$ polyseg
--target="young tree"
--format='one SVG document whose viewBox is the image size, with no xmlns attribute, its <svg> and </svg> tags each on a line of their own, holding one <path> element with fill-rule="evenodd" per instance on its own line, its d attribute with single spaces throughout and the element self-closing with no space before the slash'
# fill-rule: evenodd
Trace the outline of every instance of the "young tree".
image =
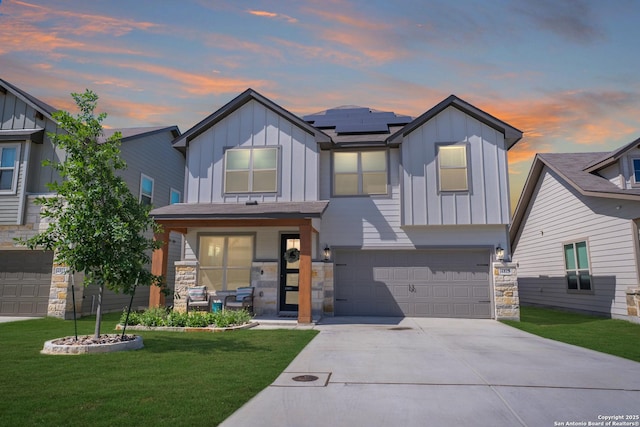
<svg viewBox="0 0 640 427">
<path fill-rule="evenodd" d="M 135 285 L 161 285 L 161 277 L 153 275 L 145 267 L 150 264 L 150 253 L 162 243 L 144 235 L 147 230 L 159 231 L 153 219 L 148 215 L 150 207 L 144 206 L 133 195 L 122 178 L 115 171 L 126 168 L 125 162 L 120 157 L 121 134 L 117 133 L 102 143 L 98 139 L 103 135 L 102 122 L 107 117 L 105 113 L 94 115 L 98 97 L 94 92 L 87 90 L 82 94 L 71 94 L 81 112 L 76 116 L 62 110 L 53 115 L 63 132 L 49 135 L 53 143 L 66 152 L 66 158 L 58 163 L 47 161 L 43 162 L 57 171 L 62 178 L 61 182 L 51 182 L 48 187 L 58 196 L 38 198 L 37 202 L 42 206 L 41 216 L 51 219 L 48 228 L 39 234 L 21 242 L 31 248 L 42 248 L 54 251 L 56 262 L 67 266 L 71 273 L 84 272 L 84 286 L 93 283 L 99 286 L 95 338 L 99 338 L 102 313 L 102 300 L 104 288 L 131 295 L 135 290 Z"/>
</svg>

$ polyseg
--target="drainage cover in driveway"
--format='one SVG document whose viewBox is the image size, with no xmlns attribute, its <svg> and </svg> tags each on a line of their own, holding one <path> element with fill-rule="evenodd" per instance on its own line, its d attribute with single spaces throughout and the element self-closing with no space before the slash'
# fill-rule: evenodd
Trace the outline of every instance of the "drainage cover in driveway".
<svg viewBox="0 0 640 427">
<path fill-rule="evenodd" d="M 284 372 L 275 380 L 272 386 L 283 387 L 325 387 L 327 384 L 331 373 L 306 373 Z"/>
</svg>

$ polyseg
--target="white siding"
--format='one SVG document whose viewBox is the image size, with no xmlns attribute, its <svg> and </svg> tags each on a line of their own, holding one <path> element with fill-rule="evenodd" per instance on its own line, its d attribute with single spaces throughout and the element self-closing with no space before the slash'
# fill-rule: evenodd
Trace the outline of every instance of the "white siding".
<svg viewBox="0 0 640 427">
<path fill-rule="evenodd" d="M 309 201 L 318 200 L 318 178 L 319 160 L 318 147 L 314 137 L 283 117 L 274 112 L 255 100 L 251 100 L 200 135 L 189 143 L 187 160 L 188 170 L 186 194 L 186 203 L 242 202 L 251 199 L 267 202 L 286 201 Z M 261 146 L 279 146 L 278 192 L 274 194 L 267 193 L 256 195 L 224 195 L 224 150 L 233 147 L 259 147 Z"/>
<path fill-rule="evenodd" d="M 638 282 L 635 242 L 636 237 L 633 231 L 632 219 L 640 217 L 640 203 L 620 200 L 585 197 L 562 183 L 557 175 L 545 167 L 526 213 L 514 253 L 514 261 L 519 263 L 518 278 L 521 303 L 538 304 L 602 313 L 610 313 L 617 317 L 626 317 L 625 289 L 630 286 L 637 286 Z M 567 293 L 562 243 L 587 240 L 593 280 L 593 294 Z"/>
<path fill-rule="evenodd" d="M 462 246 L 493 247 L 498 244 L 507 248 L 507 229 L 505 225 L 471 225 L 465 226 L 453 225 L 444 225 L 425 227 L 404 227 L 401 222 L 400 185 L 400 149 L 390 149 L 389 157 L 390 196 L 356 197 L 340 197 L 332 198 L 322 218 L 322 232 L 320 236 L 321 245 L 327 244 L 332 247 L 385 248 L 400 248 Z M 330 170 L 330 152 L 322 152 L 321 189 L 321 196 L 324 200 L 329 196 L 331 183 Z"/>
<path fill-rule="evenodd" d="M 401 146 L 403 163 L 402 176 L 402 200 L 403 212 L 402 221 L 404 225 L 432 225 L 509 224 L 510 219 L 509 212 L 508 175 L 504 138 L 501 133 L 471 117 L 453 107 L 449 107 L 404 138 Z M 464 142 L 468 146 L 470 187 L 469 192 L 442 193 L 438 192 L 438 173 L 436 157 L 438 143 Z"/>
</svg>

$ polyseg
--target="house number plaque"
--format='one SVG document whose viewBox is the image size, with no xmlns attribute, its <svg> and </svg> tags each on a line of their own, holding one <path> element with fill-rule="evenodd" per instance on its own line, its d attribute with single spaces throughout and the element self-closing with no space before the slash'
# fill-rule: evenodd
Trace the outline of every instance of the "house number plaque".
<svg viewBox="0 0 640 427">
<path fill-rule="evenodd" d="M 502 276 L 506 276 L 513 275 L 514 273 L 514 269 L 512 268 L 497 268 L 497 271 L 498 275 Z"/>
<path fill-rule="evenodd" d="M 58 275 L 62 275 L 67 274 L 68 270 L 68 267 L 55 267 L 54 270 L 54 274 Z"/>
</svg>

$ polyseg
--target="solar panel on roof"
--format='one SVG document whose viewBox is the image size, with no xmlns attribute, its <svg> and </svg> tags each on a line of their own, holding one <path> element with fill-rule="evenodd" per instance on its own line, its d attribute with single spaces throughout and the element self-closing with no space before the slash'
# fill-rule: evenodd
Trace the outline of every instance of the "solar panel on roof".
<svg viewBox="0 0 640 427">
<path fill-rule="evenodd" d="M 336 133 L 372 133 L 389 132 L 389 125 L 403 125 L 409 123 L 412 119 L 407 116 L 399 116 L 392 112 L 375 111 L 365 107 L 345 107 L 339 108 L 331 109 L 318 113 L 305 116 L 304 120 L 312 124 L 318 128 L 335 128 Z"/>
</svg>

